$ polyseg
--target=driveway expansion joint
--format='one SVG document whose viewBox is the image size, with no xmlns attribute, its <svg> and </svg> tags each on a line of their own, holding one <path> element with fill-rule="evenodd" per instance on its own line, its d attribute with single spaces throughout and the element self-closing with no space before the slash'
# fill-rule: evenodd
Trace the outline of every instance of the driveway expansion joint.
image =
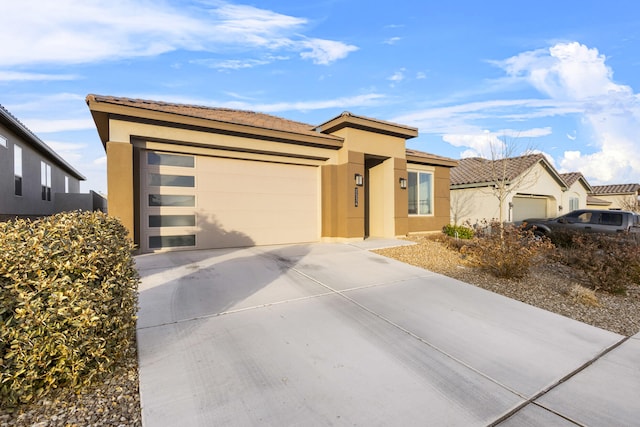
<svg viewBox="0 0 640 427">
<path fill-rule="evenodd" d="M 526 400 L 526 401 L 516 407 L 489 425 L 489 427 L 497 426 L 519 412 L 530 404 L 532 404 L 555 414 L 579 426 L 583 426 L 584 425 L 557 412 L 550 408 L 548 408 L 541 404 L 536 402 L 539 399 L 554 389 L 572 378 L 596 362 L 600 359 L 626 342 L 632 338 L 632 336 L 627 336 L 603 350 L 594 357 L 586 362 L 557 381 Z"/>
</svg>

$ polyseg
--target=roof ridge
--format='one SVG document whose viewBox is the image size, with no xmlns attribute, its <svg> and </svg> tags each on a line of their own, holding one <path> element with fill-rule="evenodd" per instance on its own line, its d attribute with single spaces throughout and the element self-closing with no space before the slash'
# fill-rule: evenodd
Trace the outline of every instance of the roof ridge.
<svg viewBox="0 0 640 427">
<path fill-rule="evenodd" d="M 142 98 L 134 98 L 118 96 L 99 95 L 95 94 L 88 94 L 87 99 L 92 97 L 99 102 L 107 102 L 112 101 L 116 103 L 120 103 L 127 102 L 137 104 L 145 104 L 169 107 L 180 107 L 213 111 L 228 112 L 232 113 L 234 112 L 272 117 L 280 120 L 308 127 L 310 131 L 314 129 L 314 125 L 304 122 L 294 120 L 268 113 L 252 110 L 210 106 L 195 104 L 162 101 Z"/>
</svg>

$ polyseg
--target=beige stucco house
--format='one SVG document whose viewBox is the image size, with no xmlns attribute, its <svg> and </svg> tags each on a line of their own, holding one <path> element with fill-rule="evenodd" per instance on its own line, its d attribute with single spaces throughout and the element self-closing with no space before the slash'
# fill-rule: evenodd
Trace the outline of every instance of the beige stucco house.
<svg viewBox="0 0 640 427">
<path fill-rule="evenodd" d="M 460 160 L 458 166 L 451 169 L 451 222 L 459 224 L 467 222 L 475 224 L 483 220 L 500 219 L 509 222 L 535 217 L 540 218 L 554 217 L 586 205 L 587 193 L 591 187 L 580 173 L 571 174 L 571 184 L 566 183 L 563 178 L 542 154 L 532 154 L 523 156 L 494 160 L 478 158 L 468 158 Z"/>
<path fill-rule="evenodd" d="M 171 249 L 197 249 L 308 242 L 331 240 L 402 236 L 410 233 L 440 230 L 449 220 L 449 172 L 457 161 L 405 148 L 406 140 L 418 136 L 416 128 L 352 114 L 346 112 L 317 126 L 310 125 L 260 113 L 95 95 L 88 95 L 87 102 L 107 154 L 108 193 L 109 213 L 121 219 L 143 252 Z"/>
<path fill-rule="evenodd" d="M 630 210 L 637 210 L 639 205 L 640 197 L 640 184 L 618 184 L 593 186 L 589 201 L 589 208 L 600 208 Z"/>
<path fill-rule="evenodd" d="M 572 172 L 560 174 L 567 187 L 566 191 L 563 192 L 561 208 L 558 213 L 562 215 L 575 210 L 588 208 L 589 195 L 593 190 L 591 186 L 581 172 Z"/>
</svg>

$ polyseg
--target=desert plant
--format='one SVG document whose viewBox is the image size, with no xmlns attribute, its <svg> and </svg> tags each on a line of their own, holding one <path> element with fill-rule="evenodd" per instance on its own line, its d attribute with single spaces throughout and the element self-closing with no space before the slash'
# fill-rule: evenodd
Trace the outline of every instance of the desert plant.
<svg viewBox="0 0 640 427">
<path fill-rule="evenodd" d="M 494 221 L 480 228 L 471 244 L 464 247 L 462 251 L 467 257 L 468 261 L 488 271 L 497 277 L 518 279 L 526 276 L 529 272 L 531 267 L 544 259 L 543 255 L 553 247 L 548 239 L 536 237 L 531 230 L 525 230 L 523 226 L 518 227 L 511 224 L 501 224 Z"/>
<path fill-rule="evenodd" d="M 32 401 L 61 386 L 66 386 L 76 389 L 89 384 L 103 373 L 108 371 L 126 353 L 135 337 L 135 316 L 137 308 L 137 289 L 138 279 L 131 254 L 133 246 L 123 225 L 116 219 L 98 212 L 75 212 L 59 214 L 38 220 L 16 220 L 0 224 L 0 399 L 4 405 Z"/>
<path fill-rule="evenodd" d="M 596 294 L 595 290 L 586 288 L 580 285 L 576 284 L 569 290 L 569 295 L 578 303 L 590 306 L 597 307 L 601 305 Z"/>
<path fill-rule="evenodd" d="M 581 273 L 587 286 L 595 290 L 601 290 L 613 293 L 625 293 L 629 285 L 640 285 L 640 246 L 634 239 L 627 239 L 621 235 L 612 236 L 596 234 L 574 233 L 565 233 L 558 242 L 558 250 L 553 254 L 556 260 L 577 270 Z"/>
<path fill-rule="evenodd" d="M 443 233 L 450 237 L 462 239 L 469 239 L 473 238 L 474 234 L 474 230 L 472 228 L 460 225 L 448 224 L 443 228 Z"/>
</svg>

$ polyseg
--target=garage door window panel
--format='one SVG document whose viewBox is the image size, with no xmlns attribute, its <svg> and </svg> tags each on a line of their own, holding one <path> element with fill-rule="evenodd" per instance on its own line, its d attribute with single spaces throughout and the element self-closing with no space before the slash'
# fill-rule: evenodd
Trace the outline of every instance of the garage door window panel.
<svg viewBox="0 0 640 427">
<path fill-rule="evenodd" d="M 175 247 L 191 247 L 196 245 L 196 236 L 192 234 L 190 235 L 181 235 L 159 236 L 149 236 L 149 249 L 157 249 Z"/>
<path fill-rule="evenodd" d="M 148 198 L 149 206 L 168 207 L 195 207 L 195 195 L 173 195 L 149 194 Z"/>
<path fill-rule="evenodd" d="M 195 158 L 191 156 L 178 155 L 162 153 L 148 152 L 147 155 L 147 161 L 148 165 L 169 166 L 189 168 L 195 168 Z"/>
<path fill-rule="evenodd" d="M 180 187 L 184 187 L 191 188 L 195 187 L 195 176 L 178 175 L 162 174 L 151 173 L 149 176 L 149 186 L 161 186 Z"/>
<path fill-rule="evenodd" d="M 149 227 L 186 227 L 195 226 L 195 215 L 149 215 Z"/>
</svg>

